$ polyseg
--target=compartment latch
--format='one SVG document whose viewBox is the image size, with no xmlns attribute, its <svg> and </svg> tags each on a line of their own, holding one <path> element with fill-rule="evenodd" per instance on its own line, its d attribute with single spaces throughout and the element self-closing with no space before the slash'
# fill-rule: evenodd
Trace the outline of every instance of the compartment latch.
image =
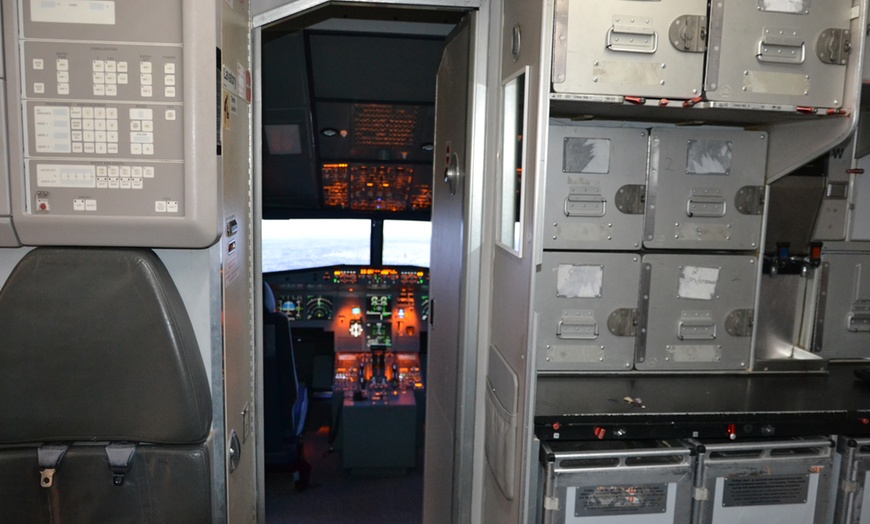
<svg viewBox="0 0 870 524">
<path fill-rule="evenodd" d="M 627 337 L 633 337 L 637 335 L 638 314 L 638 310 L 634 308 L 621 308 L 613 311 L 609 316 L 607 322 L 608 329 L 614 336 Z"/>
<path fill-rule="evenodd" d="M 847 329 L 852 332 L 870 332 L 870 301 L 866 300 L 860 300 L 853 303 L 852 307 L 848 315 L 848 324 Z"/>
<path fill-rule="evenodd" d="M 635 184 L 629 184 L 619 188 L 614 197 L 614 203 L 617 209 L 624 214 L 631 214 L 635 215 L 644 213 L 645 207 L 646 188 L 645 185 Z"/>
<path fill-rule="evenodd" d="M 672 45 L 678 50 L 684 52 L 702 53 L 706 51 L 707 29 L 707 17 L 704 15 L 682 15 L 674 20 L 671 24 L 669 30 L 669 39 Z"/>
<path fill-rule="evenodd" d="M 816 54 L 823 63 L 835 65 L 846 65 L 848 56 L 851 50 L 850 30 L 846 29 L 830 28 L 823 31 L 820 35 L 816 43 Z"/>
<path fill-rule="evenodd" d="M 765 200 L 765 188 L 762 186 L 743 186 L 737 192 L 735 196 L 735 207 L 738 212 L 744 215 L 760 215 L 763 213 Z"/>
</svg>

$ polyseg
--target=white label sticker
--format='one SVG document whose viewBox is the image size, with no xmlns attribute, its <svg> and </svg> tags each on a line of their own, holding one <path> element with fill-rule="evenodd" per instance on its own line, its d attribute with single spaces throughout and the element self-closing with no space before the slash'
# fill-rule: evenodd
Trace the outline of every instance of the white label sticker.
<svg viewBox="0 0 870 524">
<path fill-rule="evenodd" d="M 566 264 L 560 264 L 558 268 L 557 281 L 557 295 L 561 297 L 572 298 L 597 298 L 601 296 L 603 281 L 603 270 L 602 266 L 596 265 L 586 265 L 578 266 Z"/>
<path fill-rule="evenodd" d="M 51 106 L 35 106 L 34 110 L 33 125 L 34 123 L 35 146 L 36 152 L 45 154 L 56 153 L 71 153 L 71 128 L 70 111 L 69 107 Z"/>
<path fill-rule="evenodd" d="M 31 22 L 63 23 L 82 24 L 115 25 L 115 1 L 102 1 L 92 0 L 88 1 L 72 0 L 30 0 L 31 16 Z"/>
<path fill-rule="evenodd" d="M 37 186 L 44 188 L 92 188 L 96 187 L 96 175 L 94 166 L 80 165 L 63 165 L 41 164 L 37 166 Z"/>
<path fill-rule="evenodd" d="M 794 14 L 807 13 L 810 6 L 810 0 L 759 0 L 758 4 L 759 10 L 766 12 L 774 12 Z"/>
<path fill-rule="evenodd" d="M 682 298 L 706 300 L 712 300 L 715 295 L 717 282 L 719 277 L 719 268 L 709 268 L 686 266 L 681 271 L 678 289 L 678 296 Z"/>
</svg>

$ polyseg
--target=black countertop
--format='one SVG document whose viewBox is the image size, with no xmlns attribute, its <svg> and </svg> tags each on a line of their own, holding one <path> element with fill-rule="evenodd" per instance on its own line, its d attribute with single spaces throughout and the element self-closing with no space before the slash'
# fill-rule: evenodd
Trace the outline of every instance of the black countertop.
<svg viewBox="0 0 870 524">
<path fill-rule="evenodd" d="M 569 439 L 573 440 L 707 437 L 722 438 L 797 436 L 825 434 L 870 435 L 870 384 L 855 377 L 855 369 L 870 367 L 869 363 L 831 364 L 827 372 L 663 375 L 628 374 L 562 376 L 539 376 L 538 381 L 535 415 L 535 433 L 543 440 Z"/>
</svg>

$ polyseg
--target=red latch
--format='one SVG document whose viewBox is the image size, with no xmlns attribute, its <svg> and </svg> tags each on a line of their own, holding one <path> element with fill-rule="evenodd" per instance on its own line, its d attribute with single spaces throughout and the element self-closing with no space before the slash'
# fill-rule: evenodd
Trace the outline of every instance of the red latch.
<svg viewBox="0 0 870 524">
<path fill-rule="evenodd" d="M 690 108 L 694 106 L 703 100 L 703 98 L 699 96 L 685 101 L 683 103 L 683 107 L 686 108 Z"/>
<path fill-rule="evenodd" d="M 599 427 L 595 427 L 594 432 L 595 436 L 600 440 L 604 439 L 606 432 L 605 428 Z"/>
<path fill-rule="evenodd" d="M 796 108 L 797 112 L 808 114 L 813 114 L 817 113 L 817 108 L 805 106 L 799 106 Z"/>
<path fill-rule="evenodd" d="M 624 97 L 625 102 L 626 102 L 634 104 L 641 105 L 646 103 L 646 99 L 643 97 L 628 96 Z"/>
</svg>

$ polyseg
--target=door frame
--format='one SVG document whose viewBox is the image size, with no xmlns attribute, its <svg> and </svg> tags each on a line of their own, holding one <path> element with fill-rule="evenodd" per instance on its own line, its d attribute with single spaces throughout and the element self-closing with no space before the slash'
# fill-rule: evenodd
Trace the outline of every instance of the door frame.
<svg viewBox="0 0 870 524">
<path fill-rule="evenodd" d="M 469 110 L 470 118 L 466 167 L 466 256 L 465 273 L 462 277 L 464 310 L 468 313 L 461 328 L 459 357 L 466 368 L 460 388 L 464 396 L 456 403 L 463 408 L 457 415 L 458 433 L 455 437 L 457 454 L 455 470 L 457 494 L 472 493 L 454 500 L 454 514 L 460 524 L 479 522 L 483 506 L 484 455 L 483 450 L 483 419 L 476 414 L 483 412 L 486 361 L 487 353 L 477 348 L 488 347 L 486 324 L 490 312 L 489 294 L 480 291 L 489 288 L 492 229 L 490 207 L 492 203 L 485 181 L 485 169 L 491 155 L 484 154 L 487 146 L 488 86 L 494 61 L 489 60 L 490 46 L 489 42 L 492 11 L 489 0 L 345 0 L 338 2 L 331 0 L 250 0 L 252 17 L 252 58 L 254 85 L 253 96 L 252 153 L 254 204 L 254 217 L 262 216 L 262 135 L 260 131 L 262 119 L 262 27 L 281 20 L 305 15 L 315 10 L 335 4 L 391 8 L 397 7 L 478 11 L 474 21 L 470 77 Z M 263 451 L 263 419 L 257 416 L 257 522 L 265 522 L 265 467 Z M 254 220 L 254 304 L 262 303 L 262 233 L 260 221 Z M 256 413 L 262 413 L 263 403 L 262 334 L 256 332 Z M 255 307 L 255 325 L 262 323 L 262 311 Z"/>
</svg>

